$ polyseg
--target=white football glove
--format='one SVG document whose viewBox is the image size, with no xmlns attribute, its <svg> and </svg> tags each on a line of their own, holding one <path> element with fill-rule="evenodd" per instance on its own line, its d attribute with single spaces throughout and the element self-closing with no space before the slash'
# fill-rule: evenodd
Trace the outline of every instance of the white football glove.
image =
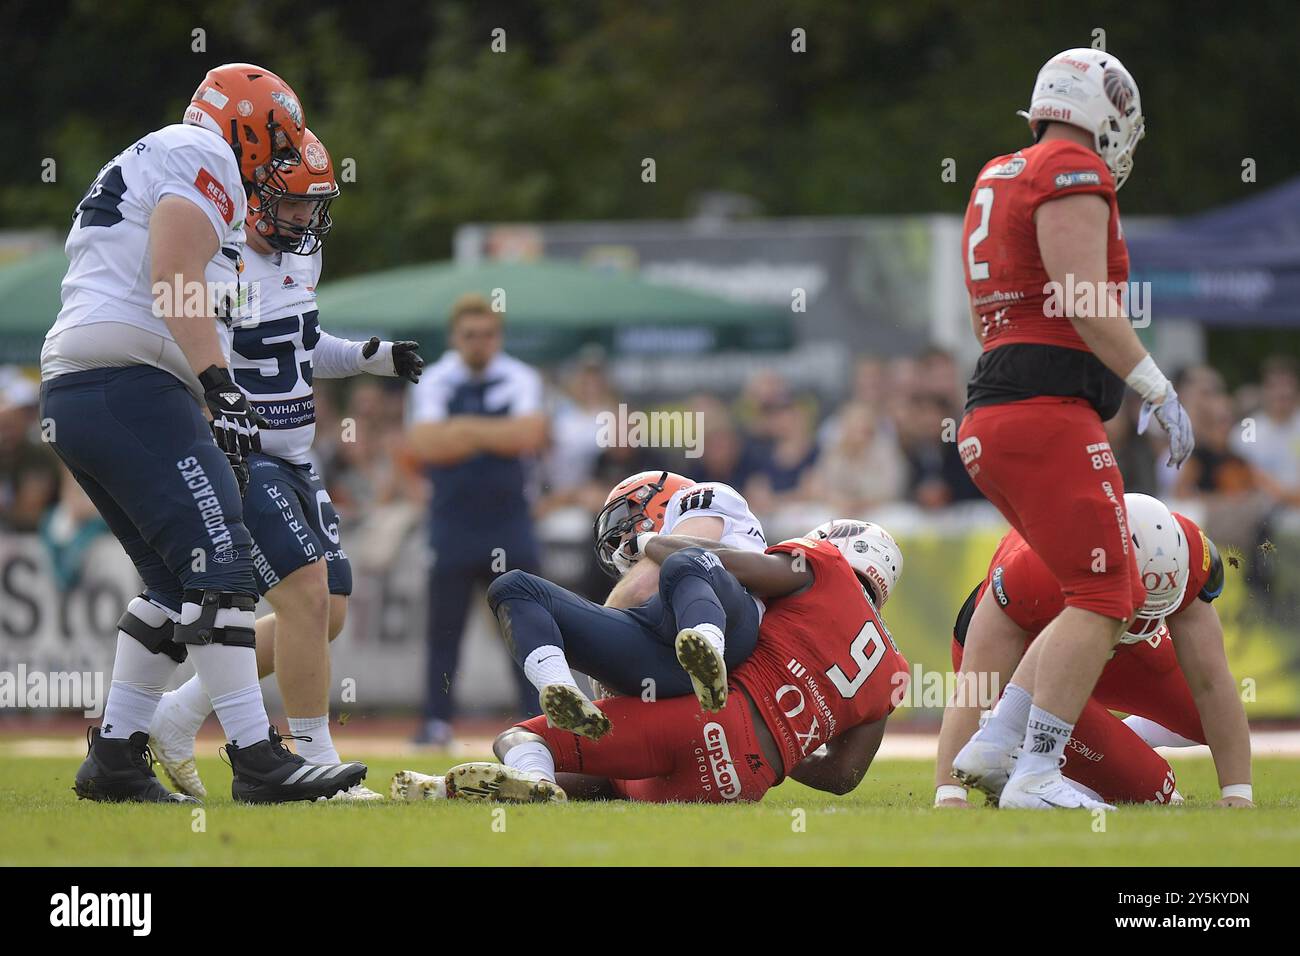
<svg viewBox="0 0 1300 956">
<path fill-rule="evenodd" d="M 1191 454 L 1195 446 L 1192 425 L 1171 383 L 1167 388 L 1162 404 L 1154 405 L 1149 401 L 1144 401 L 1140 412 L 1137 430 L 1138 434 L 1144 434 L 1149 424 L 1151 417 L 1155 417 L 1168 433 L 1170 445 L 1170 455 L 1167 465 L 1180 466 Z"/>
<path fill-rule="evenodd" d="M 634 536 L 628 538 L 620 548 L 615 551 L 611 557 L 612 562 L 621 575 L 626 573 L 643 555 L 646 542 L 658 533 L 650 531 L 648 532 L 641 532 Z"/>
</svg>

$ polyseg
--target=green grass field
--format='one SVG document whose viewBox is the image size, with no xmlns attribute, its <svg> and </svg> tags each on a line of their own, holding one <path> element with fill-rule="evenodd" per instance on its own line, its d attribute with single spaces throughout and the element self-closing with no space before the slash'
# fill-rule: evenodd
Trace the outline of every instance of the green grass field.
<svg viewBox="0 0 1300 956">
<path fill-rule="evenodd" d="M 74 758 L 13 756 L 0 744 L 0 865 L 569 865 L 971 865 L 1293 865 L 1300 861 L 1300 759 L 1260 759 L 1255 763 L 1256 811 L 1227 811 L 1211 807 L 1217 792 L 1211 761 L 1197 758 L 1174 763 L 1187 804 L 1181 808 L 1128 807 L 1107 815 L 1100 833 L 1091 814 L 931 810 L 930 763 L 918 760 L 879 761 L 855 794 L 836 798 L 787 781 L 756 806 L 659 806 L 606 803 L 505 807 L 477 804 L 417 804 L 241 806 L 229 800 L 229 769 L 215 757 L 200 764 L 211 794 L 201 820 L 187 807 L 101 805 L 77 801 L 69 786 L 79 762 Z M 459 760 L 431 757 L 371 760 L 368 784 L 386 793 L 389 778 L 396 769 L 441 770 Z"/>
</svg>

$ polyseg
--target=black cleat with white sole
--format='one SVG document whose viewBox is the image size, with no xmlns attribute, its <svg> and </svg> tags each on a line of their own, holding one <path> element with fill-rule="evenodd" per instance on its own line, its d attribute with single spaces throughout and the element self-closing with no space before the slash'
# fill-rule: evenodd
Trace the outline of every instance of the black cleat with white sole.
<svg viewBox="0 0 1300 956">
<path fill-rule="evenodd" d="M 97 726 L 88 730 L 88 754 L 76 775 L 73 789 L 79 798 L 103 802 L 175 803 L 201 805 L 201 801 L 185 794 L 168 791 L 158 780 L 152 769 L 153 756 L 148 746 L 148 732 L 139 731 L 124 739 L 104 737 Z"/>
<path fill-rule="evenodd" d="M 233 771 L 232 796 L 234 800 L 249 803 L 277 803 L 314 800 L 328 798 L 361 782 L 366 777 L 367 767 L 361 763 L 312 764 L 289 750 L 283 743 L 283 739 L 302 739 L 293 736 L 283 737 L 271 726 L 266 740 L 244 747 L 229 742 L 223 749 Z"/>
</svg>

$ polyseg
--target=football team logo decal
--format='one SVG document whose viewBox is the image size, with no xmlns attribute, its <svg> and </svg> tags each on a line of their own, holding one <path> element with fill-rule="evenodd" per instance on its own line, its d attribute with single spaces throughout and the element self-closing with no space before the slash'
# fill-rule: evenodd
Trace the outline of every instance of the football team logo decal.
<svg viewBox="0 0 1300 956">
<path fill-rule="evenodd" d="M 271 98 L 285 110 L 296 125 L 300 127 L 303 125 L 301 108 L 296 100 L 281 91 L 276 90 L 271 92 Z"/>
<path fill-rule="evenodd" d="M 1131 106 L 1134 96 L 1133 88 L 1126 78 L 1120 71 L 1113 68 L 1107 68 L 1103 75 L 1103 84 L 1104 90 L 1109 100 L 1121 114 L 1126 114 Z"/>
<path fill-rule="evenodd" d="M 314 172 L 322 172 L 328 167 L 328 161 L 324 148 L 317 142 L 313 141 L 307 145 L 304 151 L 304 158 L 308 168 Z"/>
</svg>

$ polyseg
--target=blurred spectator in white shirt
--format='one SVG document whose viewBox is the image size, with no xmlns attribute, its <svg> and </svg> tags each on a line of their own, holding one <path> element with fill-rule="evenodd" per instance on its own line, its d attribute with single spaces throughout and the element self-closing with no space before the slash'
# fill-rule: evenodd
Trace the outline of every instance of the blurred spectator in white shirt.
<svg viewBox="0 0 1300 956">
<path fill-rule="evenodd" d="M 1289 359 L 1278 357 L 1263 364 L 1260 391 L 1261 406 L 1255 414 L 1244 419 L 1232 434 L 1232 448 L 1255 467 L 1261 484 L 1270 495 L 1291 506 L 1300 506 L 1300 384 L 1295 363 Z"/>
<path fill-rule="evenodd" d="M 813 471 L 813 490 L 836 515 L 864 516 L 875 506 L 902 498 L 907 478 L 907 466 L 895 439 L 879 432 L 877 410 L 864 402 L 851 402 L 840 410 L 834 439 L 823 451 Z"/>
</svg>

